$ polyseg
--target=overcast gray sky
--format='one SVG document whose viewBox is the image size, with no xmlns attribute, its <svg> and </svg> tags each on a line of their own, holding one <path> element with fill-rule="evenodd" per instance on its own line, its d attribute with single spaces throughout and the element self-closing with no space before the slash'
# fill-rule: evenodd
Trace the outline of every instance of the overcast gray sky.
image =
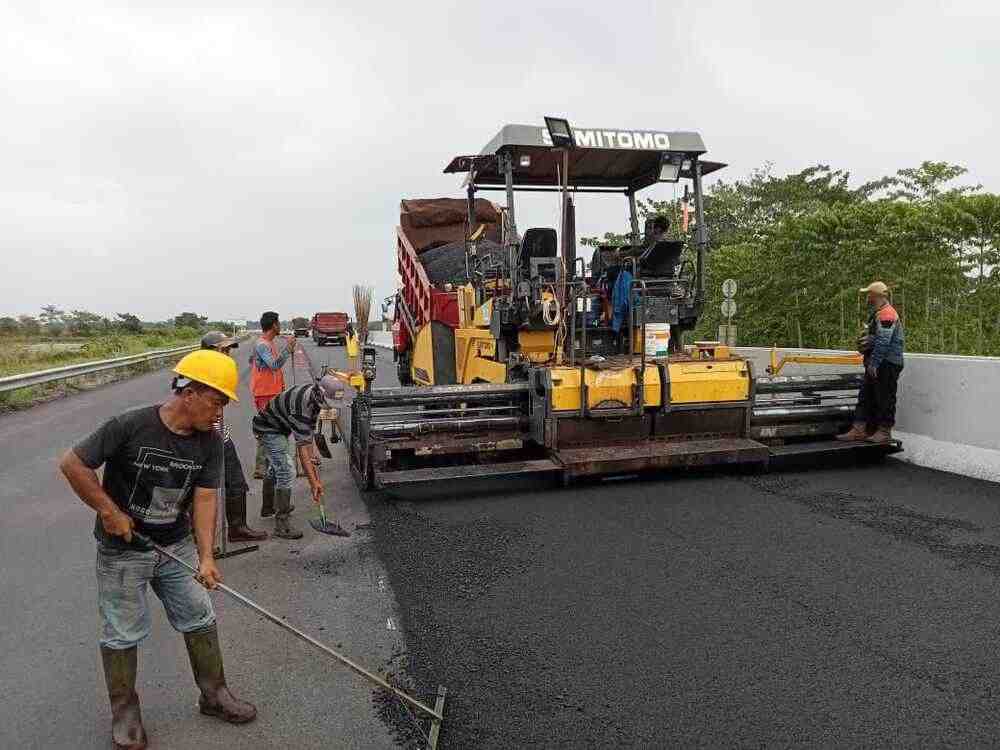
<svg viewBox="0 0 1000 750">
<path fill-rule="evenodd" d="M 258 8 L 173 4 L 43 2 L 0 4 L 0 249 L 6 265 L 0 277 L 0 314 L 36 313 L 42 303 L 160 320 L 189 309 L 216 318 L 251 318 L 270 307 L 288 316 L 350 307 L 350 285 L 369 282 L 382 297 L 395 290 L 394 231 L 400 197 L 460 196 L 460 179 L 440 173 L 453 154 L 477 152 L 505 122 L 541 123 L 544 114 L 565 114 L 575 125 L 700 131 L 713 158 L 730 164 L 720 175 L 733 179 L 770 160 L 779 173 L 822 162 L 850 170 L 860 181 L 934 158 L 968 166 L 969 180 L 1000 191 L 996 119 L 1000 105 L 1000 2 L 601 2 L 417 2 L 398 7 L 393 2 L 265 3 Z M 622 198 L 584 200 L 578 209 L 579 235 L 622 229 L 628 224 Z M 556 199 L 536 196 L 519 206 L 519 225 L 555 225 Z"/>
</svg>

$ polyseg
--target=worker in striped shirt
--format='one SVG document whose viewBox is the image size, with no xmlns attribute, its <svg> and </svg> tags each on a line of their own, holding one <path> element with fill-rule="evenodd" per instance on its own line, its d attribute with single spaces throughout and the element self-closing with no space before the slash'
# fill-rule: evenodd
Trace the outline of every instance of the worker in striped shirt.
<svg viewBox="0 0 1000 750">
<path fill-rule="evenodd" d="M 298 456 L 310 486 L 314 503 L 321 503 L 324 489 L 313 459 L 312 446 L 320 411 L 330 405 L 340 387 L 333 376 L 325 376 L 314 383 L 294 386 L 283 391 L 269 401 L 252 420 L 253 433 L 264 448 L 268 466 L 264 482 L 273 486 L 275 510 L 275 538 L 296 539 L 303 537 L 302 532 L 292 527 L 290 521 L 293 473 L 285 453 L 288 437 L 294 438 Z M 350 536 L 339 524 L 331 523 L 334 535 Z"/>
</svg>

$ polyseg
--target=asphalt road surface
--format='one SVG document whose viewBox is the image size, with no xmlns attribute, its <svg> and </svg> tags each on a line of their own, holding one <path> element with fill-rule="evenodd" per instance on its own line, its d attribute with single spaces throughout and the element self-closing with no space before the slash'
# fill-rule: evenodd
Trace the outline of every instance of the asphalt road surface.
<svg viewBox="0 0 1000 750">
<path fill-rule="evenodd" d="M 997 574 L 1000 570 L 1000 493 L 997 486 L 901 464 L 769 474 L 711 473 L 555 487 L 504 483 L 484 488 L 446 487 L 431 500 L 356 493 L 341 459 L 324 464 L 329 506 L 349 527 L 366 526 L 346 542 L 308 534 L 302 543 L 267 542 L 262 552 L 223 561 L 228 582 L 375 668 L 389 667 L 427 698 L 442 683 L 450 689 L 441 748 L 996 746 L 1000 740 Z M 109 715 L 99 669 L 90 513 L 68 493 L 52 462 L 59 451 L 110 413 L 156 399 L 166 389 L 166 375 L 154 374 L 0 419 L 0 479 L 3 489 L 0 640 L 5 654 L 0 747 L 105 747 Z M 362 683 L 236 605 L 217 597 L 230 682 L 262 709 L 257 723 L 235 728 L 198 715 L 182 644 L 157 611 L 155 632 L 142 651 L 140 684 L 145 720 L 157 747 L 388 747 L 416 744 L 409 721 L 396 705 L 383 703 Z M 252 457 L 243 402 L 234 423 L 248 470 Z M 343 349 L 323 348 L 313 358 L 339 364 Z M 392 363 L 382 356 L 379 382 L 392 383 Z M 307 502 L 300 491 L 296 521 L 305 527 Z"/>
</svg>

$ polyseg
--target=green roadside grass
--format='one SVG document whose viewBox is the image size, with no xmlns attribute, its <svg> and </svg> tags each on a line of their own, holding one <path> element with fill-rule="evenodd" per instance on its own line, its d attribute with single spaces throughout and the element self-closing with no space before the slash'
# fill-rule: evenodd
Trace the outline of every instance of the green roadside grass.
<svg viewBox="0 0 1000 750">
<path fill-rule="evenodd" d="M 138 354 L 150 351 L 173 348 L 196 343 L 198 339 L 196 331 L 179 331 L 175 333 L 116 334 L 81 340 L 58 340 L 49 342 L 43 341 L 0 339 L 0 377 L 21 374 L 65 366 Z M 27 392 L 32 389 L 20 389 Z M 26 393 L 21 398 L 28 398 Z"/>
</svg>

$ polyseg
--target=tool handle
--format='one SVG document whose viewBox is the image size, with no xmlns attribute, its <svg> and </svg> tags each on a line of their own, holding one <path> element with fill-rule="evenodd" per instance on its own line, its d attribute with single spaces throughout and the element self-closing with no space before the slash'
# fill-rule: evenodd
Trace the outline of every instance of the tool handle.
<svg viewBox="0 0 1000 750">
<path fill-rule="evenodd" d="M 256 612 L 263 617 L 337 660 L 360 676 L 391 692 L 427 716 L 437 721 L 443 721 L 441 713 L 430 708 L 345 656 L 284 621 L 237 591 L 219 582 L 215 587 L 229 595 L 240 603 Z M 141 544 L 173 560 L 196 575 L 200 572 L 189 563 L 153 541 L 138 531 L 133 530 L 132 537 Z"/>
</svg>

